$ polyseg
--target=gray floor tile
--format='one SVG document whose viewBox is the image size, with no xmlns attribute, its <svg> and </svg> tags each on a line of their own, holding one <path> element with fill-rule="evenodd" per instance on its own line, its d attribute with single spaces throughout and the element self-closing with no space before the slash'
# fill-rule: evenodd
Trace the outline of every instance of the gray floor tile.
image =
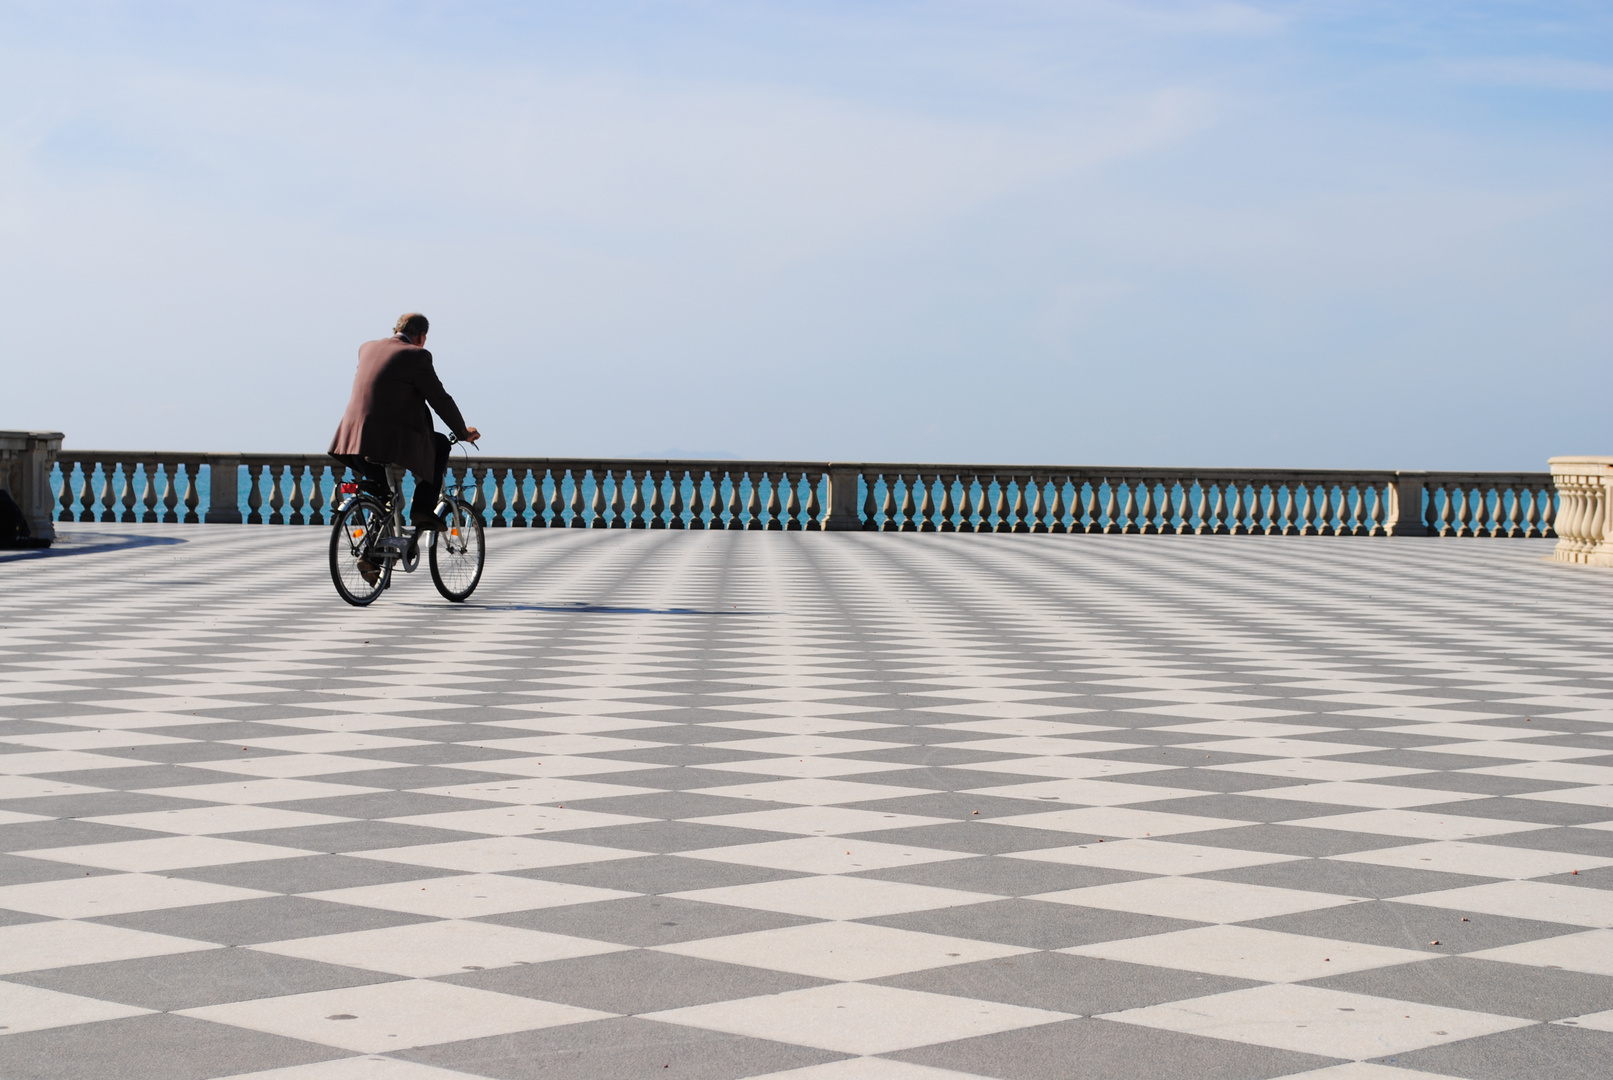
<svg viewBox="0 0 1613 1080">
<path fill-rule="evenodd" d="M 1160 837 L 1164 841 L 1317 858 L 1387 847 L 1403 846 L 1412 841 L 1396 836 L 1270 823 Z"/>
<path fill-rule="evenodd" d="M 1419 807 L 1420 812 L 1457 814 L 1472 817 L 1563 826 L 1576 826 L 1613 820 L 1613 809 L 1552 801 L 1501 797 L 1490 799 L 1463 801 Z"/>
<path fill-rule="evenodd" d="M 329 854 L 307 856 L 182 869 L 166 872 L 169 876 L 266 891 L 295 894 L 448 876 L 458 871 Z"/>
<path fill-rule="evenodd" d="M 1536 850 L 1558 851 L 1601 858 L 1613 858 L 1613 831 L 1572 827 L 1561 827 L 1511 833 L 1499 836 L 1474 838 L 1472 842 Z"/>
<path fill-rule="evenodd" d="M 281 809 L 317 814 L 371 820 L 494 808 L 505 804 L 481 800 L 443 796 L 414 791 L 383 791 L 370 793 L 284 802 L 272 804 Z"/>
<path fill-rule="evenodd" d="M 169 834 L 152 831 L 71 819 L 22 822 L 0 826 L 0 851 L 11 853 L 50 848 L 82 846 L 162 837 Z"/>
<path fill-rule="evenodd" d="M 293 896 L 277 896 L 101 917 L 95 921 L 117 926 L 228 945 L 247 945 L 431 921 L 421 916 Z"/>
<path fill-rule="evenodd" d="M 782 880 L 805 876 L 794 872 L 667 855 L 649 856 L 508 872 L 511 875 L 654 895 Z"/>
<path fill-rule="evenodd" d="M 439 980 L 496 992 L 543 999 L 611 1013 L 635 1014 L 828 985 L 820 979 L 640 949 L 629 951 L 503 968 L 452 976 Z"/>
<path fill-rule="evenodd" d="M 1588 1078 L 1606 1075 L 1608 1061 L 1613 1061 L 1613 1033 L 1554 1024 L 1539 1024 L 1378 1059 L 1378 1063 L 1470 1080 L 1511 1080 L 1557 1078 Z"/>
<path fill-rule="evenodd" d="M 223 948 L 129 960 L 67 967 L 5 976 L 8 981 L 167 1012 L 229 1002 L 281 996 L 396 980 L 396 976 L 240 948 Z"/>
<path fill-rule="evenodd" d="M 1306 859 L 1300 861 L 1277 863 L 1195 875 L 1199 877 L 1346 896 L 1382 899 L 1484 884 L 1497 879 L 1330 859 Z"/>
<path fill-rule="evenodd" d="M 1019 898 L 870 918 L 858 921 L 916 931 L 1049 950 L 1126 938 L 1139 937 L 1192 928 L 1199 923 L 1134 913 Z"/>
<path fill-rule="evenodd" d="M 725 826 L 720 824 L 701 824 L 679 821 L 656 821 L 652 822 L 567 831 L 564 835 L 568 842 L 658 853 L 667 853 L 766 842 L 793 838 L 793 834 L 788 834 Z"/>
<path fill-rule="evenodd" d="M 671 820 L 699 818 L 786 808 L 786 804 L 682 791 L 665 791 L 649 794 L 626 795 L 568 801 L 564 804 L 578 810 Z M 636 778 L 637 773 L 625 774 Z"/>
<path fill-rule="evenodd" d="M 1603 867 L 1593 870 L 1583 870 L 1535 879 L 1542 882 L 1608 890 L 1613 890 L 1613 867 Z"/>
<path fill-rule="evenodd" d="M 321 1045 L 165 1013 L 156 1013 L 116 1020 L 12 1034 L 0 1039 L 0 1075 L 10 1080 L 204 1080 L 252 1071 L 284 1067 L 352 1056 L 348 1052 Z"/>
<path fill-rule="evenodd" d="M 819 921 L 789 915 L 659 896 L 645 896 L 484 917 L 482 921 L 643 947 L 799 925 Z"/>
<path fill-rule="evenodd" d="M 416 1049 L 396 1055 L 401 1058 L 502 1080 L 622 1080 L 629 1077 L 651 1076 L 672 1080 L 729 1080 L 794 1069 L 840 1059 L 842 1055 L 792 1045 L 627 1017 Z"/>
<path fill-rule="evenodd" d="M 1050 952 L 1033 953 L 914 972 L 873 981 L 883 985 L 1088 1016 L 1243 989 L 1260 984 L 1254 981 Z"/>
<path fill-rule="evenodd" d="M 1397 903 L 1391 900 L 1360 903 L 1250 921 L 1243 925 L 1276 931 L 1454 955 L 1577 932 L 1583 928 L 1564 924 L 1480 914 L 1420 905 Z"/>
<path fill-rule="evenodd" d="M 1200 796 L 1131 804 L 1132 808 L 1158 812 L 1247 821 L 1253 823 L 1269 823 L 1356 812 L 1359 807 L 1295 800 L 1264 798 L 1235 793 L 1219 793 Z"/>
<path fill-rule="evenodd" d="M 24 884 L 35 882 L 103 875 L 116 872 L 99 868 L 80 866 L 53 860 L 37 859 L 19 855 L 0 854 L 0 886 Z"/>
<path fill-rule="evenodd" d="M 1332 1059 L 1095 1019 L 1077 1019 L 884 1055 L 888 1058 L 1008 1080 L 1069 1080 L 1075 1074 L 1083 1080 L 1259 1080 L 1318 1069 L 1339 1063 Z"/>
<path fill-rule="evenodd" d="M 443 843 L 480 838 L 481 834 L 387 821 L 355 820 L 356 821 L 262 830 L 232 834 L 232 838 L 249 842 L 335 854 L 339 853 Z"/>
<path fill-rule="evenodd" d="M 0 801 L 0 811 L 33 814 L 63 819 L 85 818 L 134 813 L 156 812 L 185 809 L 209 804 L 199 801 L 127 791 L 107 791 L 26 799 Z"/>
<path fill-rule="evenodd" d="M 1058 806 L 1056 802 L 1001 797 L 953 792 L 937 792 L 928 794 L 882 799 L 846 804 L 860 810 L 884 813 L 950 818 L 963 821 L 1045 812 Z"/>
<path fill-rule="evenodd" d="M 1457 956 L 1358 972 L 1313 981 L 1312 985 L 1382 997 L 1544 1021 L 1570 1018 L 1613 1009 L 1613 977 Z"/>
<path fill-rule="evenodd" d="M 1008 896 L 1024 896 L 1143 878 L 1151 875 L 1099 868 L 1008 857 L 982 856 L 974 858 L 860 872 L 857 876 Z"/>
<path fill-rule="evenodd" d="M 937 850 L 955 851 L 983 855 L 998 855 L 1010 852 L 1038 850 L 1092 843 L 1099 840 L 1099 836 L 999 824 L 978 818 L 944 824 L 875 831 L 850 835 L 858 839 L 881 843 L 910 845 Z"/>
</svg>

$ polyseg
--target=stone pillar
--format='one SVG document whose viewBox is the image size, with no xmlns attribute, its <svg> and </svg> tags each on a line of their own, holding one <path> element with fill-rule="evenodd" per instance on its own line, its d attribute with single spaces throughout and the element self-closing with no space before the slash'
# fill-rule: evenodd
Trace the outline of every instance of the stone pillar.
<svg viewBox="0 0 1613 1080">
<path fill-rule="evenodd" d="M 1397 471 L 1393 487 L 1393 503 L 1387 529 L 1390 536 L 1428 536 L 1423 509 L 1425 471 Z"/>
<path fill-rule="evenodd" d="M 858 483 L 862 470 L 860 465 L 832 464 L 828 467 L 829 485 L 829 504 L 823 528 L 832 531 L 852 531 L 861 529 L 858 500 Z"/>
<path fill-rule="evenodd" d="M 56 534 L 54 527 L 55 493 L 51 486 L 51 474 L 64 437 L 60 432 L 32 431 L 0 431 L 0 489 L 6 490 L 26 518 L 32 537 L 46 541 L 54 540 Z"/>
<path fill-rule="evenodd" d="M 239 524 L 243 522 L 239 503 L 239 468 L 242 457 L 238 454 L 213 454 L 205 457 L 209 468 L 209 500 L 205 518 L 205 523 L 222 523 Z"/>
<path fill-rule="evenodd" d="M 1549 459 L 1553 484 L 1559 503 L 1553 523 L 1559 541 L 1552 556 L 1557 562 L 1613 567 L 1613 484 L 1613 457 L 1566 456 Z"/>
</svg>

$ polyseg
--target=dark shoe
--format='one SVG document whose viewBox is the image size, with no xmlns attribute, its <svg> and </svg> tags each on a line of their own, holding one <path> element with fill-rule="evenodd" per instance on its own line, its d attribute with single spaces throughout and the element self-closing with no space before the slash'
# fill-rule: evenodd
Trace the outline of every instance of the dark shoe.
<svg viewBox="0 0 1613 1080">
<path fill-rule="evenodd" d="M 371 586 L 375 585 L 380 577 L 380 570 L 364 558 L 357 561 L 356 566 L 366 583 Z"/>
</svg>

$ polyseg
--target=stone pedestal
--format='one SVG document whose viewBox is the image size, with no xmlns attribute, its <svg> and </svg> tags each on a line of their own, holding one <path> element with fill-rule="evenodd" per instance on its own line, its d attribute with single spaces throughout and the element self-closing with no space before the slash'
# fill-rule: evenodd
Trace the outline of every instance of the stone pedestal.
<svg viewBox="0 0 1613 1080">
<path fill-rule="evenodd" d="M 0 431 L 0 489 L 6 490 L 21 509 L 35 539 L 54 540 L 54 496 L 51 486 L 51 473 L 64 437 L 60 432 L 34 431 Z"/>
</svg>

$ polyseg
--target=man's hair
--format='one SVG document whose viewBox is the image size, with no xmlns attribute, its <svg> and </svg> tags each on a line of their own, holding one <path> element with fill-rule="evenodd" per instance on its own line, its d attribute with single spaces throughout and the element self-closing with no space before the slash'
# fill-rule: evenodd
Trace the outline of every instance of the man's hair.
<svg viewBox="0 0 1613 1080">
<path fill-rule="evenodd" d="M 429 331 L 429 320 L 421 313 L 407 313 L 399 317 L 394 328 L 394 333 L 400 333 L 417 339 Z"/>
</svg>

